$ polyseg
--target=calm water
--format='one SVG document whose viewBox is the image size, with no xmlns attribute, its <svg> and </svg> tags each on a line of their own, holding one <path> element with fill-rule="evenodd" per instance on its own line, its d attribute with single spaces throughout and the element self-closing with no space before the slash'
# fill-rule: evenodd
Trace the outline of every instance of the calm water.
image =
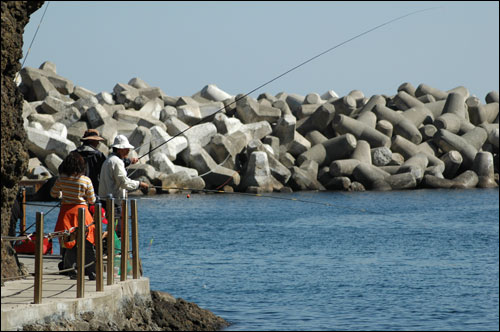
<svg viewBox="0 0 500 332">
<path fill-rule="evenodd" d="M 333 204 L 328 206 L 293 201 L 235 195 L 206 194 L 176 195 L 153 196 L 139 201 L 141 255 L 145 273 L 150 279 L 151 289 L 164 291 L 210 310 L 232 323 L 228 330 L 499 330 L 499 196 L 496 190 L 422 190 L 395 192 L 273 194 L 281 197 L 302 199 Z M 46 215 L 46 225 L 52 231 L 58 209 Z M 45 211 L 49 209 L 30 207 L 29 211 Z"/>
</svg>

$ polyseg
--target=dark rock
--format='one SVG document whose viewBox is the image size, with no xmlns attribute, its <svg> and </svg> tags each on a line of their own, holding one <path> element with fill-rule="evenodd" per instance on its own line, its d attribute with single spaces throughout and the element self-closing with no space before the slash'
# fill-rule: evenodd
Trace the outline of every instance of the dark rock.
<svg viewBox="0 0 500 332">
<path fill-rule="evenodd" d="M 153 291 L 151 293 L 154 305 L 153 304 L 152 320 L 163 330 L 199 331 L 216 331 L 230 324 L 220 317 L 215 315 L 209 311 L 201 308 L 194 303 L 188 302 L 179 297 L 175 302 L 169 300 L 165 300 L 161 292 Z"/>
<path fill-rule="evenodd" d="M 207 310 L 201 308 L 194 303 L 185 301 L 181 298 L 176 299 L 167 293 L 156 291 L 151 291 L 151 298 L 142 298 L 138 297 L 125 300 L 120 310 L 104 317 L 93 312 L 83 312 L 74 319 L 60 317 L 55 321 L 49 318 L 43 323 L 39 323 L 24 325 L 22 330 L 27 331 L 148 331 L 216 331 L 230 325 L 227 321 Z"/>
<path fill-rule="evenodd" d="M 1 28 L 2 41 L 1 56 L 1 92 L 1 119 L 1 140 L 2 144 L 1 151 L 1 181 L 2 185 L 1 202 L 1 236 L 7 235 L 11 221 L 11 209 L 18 190 L 18 183 L 27 169 L 29 159 L 26 147 L 26 132 L 18 129 L 23 127 L 22 111 L 23 107 L 23 97 L 14 81 L 15 75 L 21 68 L 19 61 L 22 57 L 23 34 L 25 25 L 28 23 L 30 15 L 43 5 L 43 1 L 6 1 L 1 3 L 1 17 L 2 21 Z M 1 279 L 21 275 L 21 271 L 18 266 L 12 249 L 9 242 L 2 242 L 1 249 Z"/>
</svg>

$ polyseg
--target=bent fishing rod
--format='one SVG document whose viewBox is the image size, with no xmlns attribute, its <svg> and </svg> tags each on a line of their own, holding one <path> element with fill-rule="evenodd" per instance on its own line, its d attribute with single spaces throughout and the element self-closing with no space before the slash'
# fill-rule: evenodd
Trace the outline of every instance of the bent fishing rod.
<svg viewBox="0 0 500 332">
<path fill-rule="evenodd" d="M 390 24 L 394 22 L 415 14 L 439 8 L 441 7 L 431 7 L 411 12 L 401 16 L 392 19 L 367 30 L 336 45 L 308 59 L 286 71 L 281 74 L 262 84 L 245 94 L 237 98 L 233 101 L 227 105 L 221 108 L 211 115 L 214 115 L 220 112 L 256 91 L 293 71 L 318 58 L 323 55 L 328 53 L 352 41 L 361 37 L 382 27 Z M 199 121 L 183 130 L 143 155 L 137 158 L 140 159 L 151 153 L 165 144 L 169 142 L 175 138 L 183 134 L 188 130 L 204 121 L 204 119 L 200 119 Z"/>
</svg>

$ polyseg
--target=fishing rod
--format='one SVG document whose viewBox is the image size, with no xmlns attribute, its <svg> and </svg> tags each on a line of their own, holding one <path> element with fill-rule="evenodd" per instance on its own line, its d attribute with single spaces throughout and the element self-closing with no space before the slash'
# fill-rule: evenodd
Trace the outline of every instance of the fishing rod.
<svg viewBox="0 0 500 332">
<path fill-rule="evenodd" d="M 439 8 L 441 7 L 430 7 L 423 9 L 419 10 L 408 13 L 385 22 L 350 38 L 320 53 L 297 65 L 281 74 L 262 84 L 245 94 L 241 96 L 212 114 L 213 115 L 218 113 L 254 92 L 263 87 L 310 62 L 331 51 L 360 37 L 389 24 L 415 14 Z M 185 129 L 178 133 L 159 145 L 143 155 L 137 158 L 140 159 L 167 143 L 186 132 L 188 130 L 204 121 L 204 119 L 201 119 L 193 125 L 189 126 Z"/>
<path fill-rule="evenodd" d="M 32 40 L 28 48 L 26 56 L 24 58 L 21 68 L 24 68 L 24 65 L 30 53 L 31 49 L 32 46 L 36 37 L 42 22 L 44 18 L 50 3 L 50 1 L 48 1 L 42 16 L 36 30 Z M 18 79 L 20 72 L 20 71 L 16 73 L 15 81 Z"/>
</svg>

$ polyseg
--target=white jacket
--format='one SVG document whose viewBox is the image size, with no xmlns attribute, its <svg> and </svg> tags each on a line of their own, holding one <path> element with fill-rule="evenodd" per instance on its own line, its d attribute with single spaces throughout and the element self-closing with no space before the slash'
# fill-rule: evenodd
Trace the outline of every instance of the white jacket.
<svg viewBox="0 0 500 332">
<path fill-rule="evenodd" d="M 98 194 L 101 199 L 106 199 L 108 194 L 112 194 L 114 198 L 122 198 L 122 190 L 125 189 L 130 191 L 139 189 L 140 183 L 141 182 L 128 178 L 123 160 L 114 154 L 110 154 L 102 166 L 100 176 L 99 192 Z"/>
</svg>

